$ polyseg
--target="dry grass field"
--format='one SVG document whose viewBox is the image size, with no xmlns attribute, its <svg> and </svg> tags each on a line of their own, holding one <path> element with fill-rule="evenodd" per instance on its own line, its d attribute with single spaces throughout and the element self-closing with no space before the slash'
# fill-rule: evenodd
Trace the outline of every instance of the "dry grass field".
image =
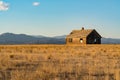
<svg viewBox="0 0 120 80">
<path fill-rule="evenodd" d="M 105 44 L 107 45 L 81 45 L 83 46 L 77 45 L 1 45 L 0 48 L 0 80 L 120 80 L 120 45 L 109 45 Z"/>
</svg>

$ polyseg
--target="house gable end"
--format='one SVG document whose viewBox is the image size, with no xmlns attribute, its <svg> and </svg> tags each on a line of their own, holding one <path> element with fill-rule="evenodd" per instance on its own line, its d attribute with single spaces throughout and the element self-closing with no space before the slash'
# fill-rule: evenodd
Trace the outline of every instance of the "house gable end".
<svg viewBox="0 0 120 80">
<path fill-rule="evenodd" d="M 91 34 L 93 34 L 97 36 L 97 37 L 102 38 L 100 34 L 94 29 L 92 32 L 87 35 L 88 38 Z"/>
<path fill-rule="evenodd" d="M 101 37 L 96 30 L 93 30 L 87 37 L 87 44 L 100 44 L 101 42 Z"/>
</svg>

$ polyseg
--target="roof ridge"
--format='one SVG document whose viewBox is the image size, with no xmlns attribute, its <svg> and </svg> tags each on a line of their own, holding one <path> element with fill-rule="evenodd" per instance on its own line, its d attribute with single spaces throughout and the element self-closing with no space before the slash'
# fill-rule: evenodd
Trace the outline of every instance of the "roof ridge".
<svg viewBox="0 0 120 80">
<path fill-rule="evenodd" d="M 95 30 L 93 29 L 84 29 L 85 30 Z M 78 30 L 78 29 L 76 29 L 74 30 Z M 83 30 L 81 29 L 79 29 L 80 30 Z"/>
<path fill-rule="evenodd" d="M 72 32 L 75 32 L 78 31 L 76 32 L 81 31 L 91 31 L 96 29 L 86 29 L 84 30 L 72 30 Z"/>
<path fill-rule="evenodd" d="M 93 30 L 96 30 L 94 29 L 86 29 L 82 30 L 72 30 L 72 32 L 66 37 L 73 37 L 71 36 L 78 37 L 85 37 L 89 35 Z"/>
</svg>

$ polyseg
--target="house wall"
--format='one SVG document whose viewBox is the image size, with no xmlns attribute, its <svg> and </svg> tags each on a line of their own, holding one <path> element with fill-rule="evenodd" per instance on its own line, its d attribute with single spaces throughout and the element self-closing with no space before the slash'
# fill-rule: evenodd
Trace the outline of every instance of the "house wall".
<svg viewBox="0 0 120 80">
<path fill-rule="evenodd" d="M 101 39 L 100 37 L 97 41 L 98 44 L 101 44 Z"/>
<path fill-rule="evenodd" d="M 93 32 L 93 34 L 92 32 L 89 36 L 88 34 L 87 40 L 87 44 L 101 44 L 101 39 L 97 34 Z"/>
<path fill-rule="evenodd" d="M 86 38 L 66 38 L 66 44 L 86 44 Z M 72 43 L 71 40 L 70 39 L 72 39 Z M 82 39 L 82 40 L 81 41 L 81 39 Z"/>
<path fill-rule="evenodd" d="M 87 38 L 87 44 L 101 44 L 101 39 L 97 38 L 91 39 L 90 37 L 88 40 Z M 94 40 L 96 39 L 96 41 Z"/>
</svg>

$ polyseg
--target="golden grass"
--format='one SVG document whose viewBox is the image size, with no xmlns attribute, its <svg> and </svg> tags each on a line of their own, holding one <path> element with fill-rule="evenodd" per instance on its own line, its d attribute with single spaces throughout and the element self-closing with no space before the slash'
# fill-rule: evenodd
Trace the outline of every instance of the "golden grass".
<svg viewBox="0 0 120 80">
<path fill-rule="evenodd" d="M 113 78 L 113 79 L 120 80 L 120 79 L 118 76 L 120 72 L 120 45 L 106 45 L 108 44 L 101 45 L 70 45 L 49 45 L 45 44 L 47 45 L 0 45 L 0 80 L 4 80 L 2 79 L 9 80 L 66 80 L 64 79 L 73 80 L 107 80 L 105 76 L 109 75 L 109 80 Z"/>
</svg>

